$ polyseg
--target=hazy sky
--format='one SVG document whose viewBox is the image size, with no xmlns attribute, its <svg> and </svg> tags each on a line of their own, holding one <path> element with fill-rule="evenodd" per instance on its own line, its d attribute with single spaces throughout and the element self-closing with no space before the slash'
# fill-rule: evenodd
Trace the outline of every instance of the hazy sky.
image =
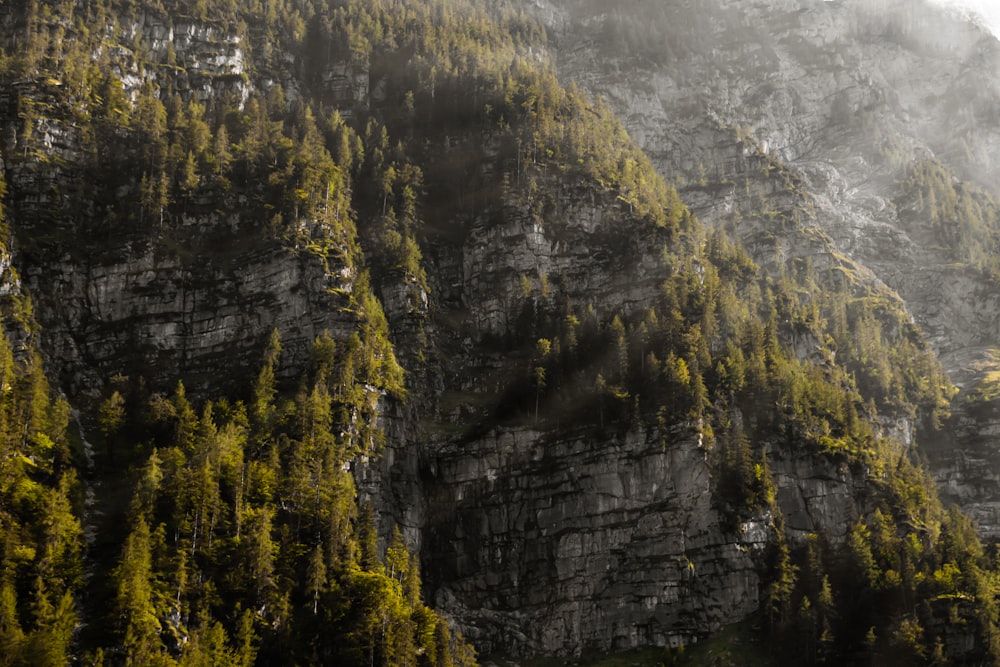
<svg viewBox="0 0 1000 667">
<path fill-rule="evenodd" d="M 933 0 L 939 4 L 954 6 L 964 7 L 980 15 L 996 35 L 1000 36 L 1000 0 Z"/>
</svg>

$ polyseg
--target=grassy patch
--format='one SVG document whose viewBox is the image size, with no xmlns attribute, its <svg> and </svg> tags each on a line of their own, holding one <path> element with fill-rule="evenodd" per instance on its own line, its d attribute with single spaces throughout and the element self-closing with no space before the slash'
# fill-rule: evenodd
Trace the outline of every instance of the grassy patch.
<svg viewBox="0 0 1000 667">
<path fill-rule="evenodd" d="M 984 403 L 1000 398 L 1000 349 L 993 348 L 987 351 L 985 360 L 975 363 L 974 369 L 982 375 L 974 388 L 968 392 L 966 400 L 970 403 Z"/>
</svg>

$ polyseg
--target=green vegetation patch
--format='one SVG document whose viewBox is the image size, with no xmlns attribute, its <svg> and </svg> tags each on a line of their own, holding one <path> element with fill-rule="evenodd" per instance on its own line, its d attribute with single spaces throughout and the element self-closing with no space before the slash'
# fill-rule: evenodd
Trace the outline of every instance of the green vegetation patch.
<svg viewBox="0 0 1000 667">
<path fill-rule="evenodd" d="M 983 404 L 1000 398 L 1000 349 L 993 348 L 987 351 L 984 360 L 976 363 L 973 367 L 977 372 L 981 373 L 981 377 L 974 387 L 967 394 L 966 401 L 971 404 Z"/>
</svg>

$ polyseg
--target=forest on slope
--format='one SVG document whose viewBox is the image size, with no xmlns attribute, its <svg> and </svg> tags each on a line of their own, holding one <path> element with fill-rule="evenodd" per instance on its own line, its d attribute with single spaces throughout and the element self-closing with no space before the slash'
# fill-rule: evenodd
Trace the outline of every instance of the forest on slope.
<svg viewBox="0 0 1000 667">
<path fill-rule="evenodd" d="M 929 2 L 847 0 L 843 3 L 771 2 L 753 6 L 718 0 L 692 7 L 637 0 L 607 13 L 585 0 L 558 0 L 542 16 L 555 34 L 562 80 L 578 79 L 591 94 L 605 96 L 662 174 L 676 183 L 683 198 L 707 224 L 724 226 L 740 238 L 753 258 L 772 272 L 791 259 L 808 257 L 816 266 L 845 257 L 897 292 L 960 391 L 945 429 L 922 447 L 944 495 L 976 519 L 980 535 L 992 541 L 1000 529 L 1000 476 L 994 441 L 997 324 L 995 178 L 993 158 L 1000 131 L 996 121 L 998 41 L 988 30 Z M 785 222 L 780 235 L 774 233 L 777 218 Z"/>
<path fill-rule="evenodd" d="M 285 331 L 256 330 L 255 364 L 233 353 L 232 376 L 184 388 L 194 365 L 174 365 L 138 346 L 98 365 L 99 387 L 50 387 L 45 371 L 46 337 L 35 321 L 57 322 L 56 300 L 37 279 L 29 300 L 13 268 L 5 276 L 2 418 L 0 652 L 5 664 L 295 664 L 468 665 L 475 653 L 457 631 L 467 620 L 426 605 L 419 570 L 437 555 L 419 551 L 358 486 L 365 464 L 411 437 L 395 422 L 423 418 L 422 434 L 462 441 L 498 425 L 526 425 L 553 434 L 569 423 L 600 441 L 637 428 L 666 434 L 696 433 L 712 471 L 713 504 L 734 532 L 751 515 L 769 517 L 759 616 L 771 657 L 802 656 L 810 663 L 942 664 L 997 660 L 997 572 L 966 517 L 944 508 L 917 456 L 889 433 L 884 424 L 901 416 L 919 423 L 918 442 L 947 417 L 953 388 L 897 298 L 841 264 L 821 269 L 796 261 L 777 276 L 763 272 L 723 230 L 704 228 L 636 147 L 607 107 L 558 82 L 547 57 L 547 34 L 516 8 L 486 9 L 461 0 L 129 3 L 94 1 L 8 5 L 0 82 L 4 108 L 5 219 L 14 265 L 36 275 L 58 262 L 114 262 L 125 243 L 182 264 L 233 260 L 239 246 L 280 248 L 287 260 L 320 266 L 337 327 L 287 349 Z M 450 321 L 442 272 L 447 251 L 484 220 L 523 215 L 558 239 L 572 239 L 582 225 L 562 208 L 568 198 L 602 212 L 586 242 L 614 268 L 642 256 L 655 288 L 627 304 L 540 271 L 511 276 L 507 324 L 474 341 L 505 364 L 499 385 L 485 392 L 476 379 L 455 380 L 466 329 Z M 786 535 L 770 461 L 791 451 L 857 472 L 865 481 L 845 537 Z M 243 68 L 209 75 L 176 36 L 201 31 L 241 47 Z M 379 85 L 359 96 L 331 86 L 329 74 L 355 69 Z M 488 407 L 453 417 L 442 404 L 466 383 Z M 66 382 L 76 371 L 49 368 L 50 376 Z"/>
</svg>

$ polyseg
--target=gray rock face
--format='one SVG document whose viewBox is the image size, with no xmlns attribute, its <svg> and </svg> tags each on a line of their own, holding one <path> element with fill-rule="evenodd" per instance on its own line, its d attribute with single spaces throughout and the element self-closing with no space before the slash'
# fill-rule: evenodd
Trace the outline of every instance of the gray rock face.
<svg viewBox="0 0 1000 667">
<path fill-rule="evenodd" d="M 481 651 L 508 654 L 573 654 L 624 649 L 639 646 L 688 644 L 759 609 L 762 593 L 761 576 L 774 525 L 768 514 L 751 517 L 737 524 L 714 506 L 712 476 L 701 437 L 683 430 L 665 434 L 637 431 L 595 440 L 592 434 L 554 434 L 503 428 L 470 442 L 440 446 L 428 462 L 429 491 L 425 546 L 428 577 L 438 584 L 436 603 L 457 616 Z M 822 530 L 836 543 L 844 537 L 864 486 L 853 470 L 806 457 L 788 459 L 776 453 L 774 472 L 787 531 L 793 539 Z"/>
<path fill-rule="evenodd" d="M 318 257 L 277 247 L 252 249 L 221 265 L 204 257 L 188 262 L 171 255 L 159 257 L 151 247 L 119 262 L 84 265 L 69 262 L 30 268 L 25 279 L 36 299 L 39 317 L 43 324 L 50 363 L 61 372 L 70 391 L 84 394 L 100 390 L 105 379 L 117 374 L 142 376 L 160 387 L 182 374 L 195 391 L 217 390 L 247 378 L 259 361 L 268 333 L 277 327 L 286 342 L 288 370 L 307 366 L 309 343 L 324 331 L 343 336 L 357 324 L 354 318 L 340 315 L 352 276 L 330 273 Z"/>
<path fill-rule="evenodd" d="M 1000 437 L 1000 416 L 994 403 L 963 408 L 955 417 L 956 436 L 961 446 L 952 452 L 938 454 L 933 461 L 936 465 L 934 472 L 943 496 L 957 502 L 967 514 L 977 522 L 982 537 L 993 540 L 1000 539 L 1000 449 L 996 446 Z"/>
<path fill-rule="evenodd" d="M 736 528 L 723 526 L 722 516 L 711 506 L 711 483 L 705 452 L 693 434 L 673 433 L 666 448 L 657 433 L 635 432 L 601 441 L 586 435 L 555 437 L 528 429 L 499 429 L 471 443 L 442 447 L 431 462 L 433 479 L 425 549 L 434 554 L 428 575 L 446 583 L 437 590 L 437 603 L 461 617 L 481 651 L 513 654 L 564 653 L 692 642 L 703 633 L 744 617 L 759 607 L 759 567 L 770 532 L 770 517 L 761 517 Z"/>
<path fill-rule="evenodd" d="M 134 22 L 122 27 L 123 43 L 142 43 L 148 51 L 147 57 L 156 62 L 172 65 L 168 75 L 178 92 L 192 95 L 202 101 L 232 93 L 244 102 L 251 89 L 248 78 L 247 47 L 236 32 L 190 19 L 182 19 L 170 22 L 153 13 L 141 12 Z M 110 55 L 119 59 L 124 90 L 134 96 L 146 78 L 159 79 L 163 74 L 141 68 L 136 54 L 119 45 L 119 53 Z"/>
<path fill-rule="evenodd" d="M 786 534 L 795 543 L 799 543 L 811 534 L 823 533 L 834 543 L 841 543 L 846 536 L 851 518 L 858 512 L 864 510 L 867 491 L 865 487 L 866 472 L 836 461 L 808 456 L 797 455 L 778 450 L 771 466 L 777 489 L 777 500 L 785 519 Z"/>
<path fill-rule="evenodd" d="M 658 30 L 657 46 L 617 44 L 606 39 L 619 14 L 585 13 L 575 3 L 550 0 L 538 14 L 560 36 L 553 51 L 562 79 L 573 80 L 609 102 L 664 176 L 680 183 L 682 196 L 704 221 L 731 229 L 761 265 L 779 271 L 793 258 L 808 257 L 817 268 L 843 265 L 904 303 L 958 386 L 971 390 L 983 375 L 983 356 L 1000 337 L 1000 290 L 984 273 L 955 263 L 901 193 L 906 166 L 917 156 L 935 156 L 961 177 L 994 189 L 1000 128 L 995 113 L 1000 43 L 981 28 L 920 2 L 764 2 L 751 5 L 724 0 L 660 9 L 648 22 Z M 964 392 L 955 400 L 953 433 L 945 442 L 925 443 L 944 494 L 978 518 L 983 536 L 1000 537 L 998 441 L 992 434 L 993 419 L 965 412 Z M 779 171 L 791 187 L 780 187 Z"/>
</svg>

